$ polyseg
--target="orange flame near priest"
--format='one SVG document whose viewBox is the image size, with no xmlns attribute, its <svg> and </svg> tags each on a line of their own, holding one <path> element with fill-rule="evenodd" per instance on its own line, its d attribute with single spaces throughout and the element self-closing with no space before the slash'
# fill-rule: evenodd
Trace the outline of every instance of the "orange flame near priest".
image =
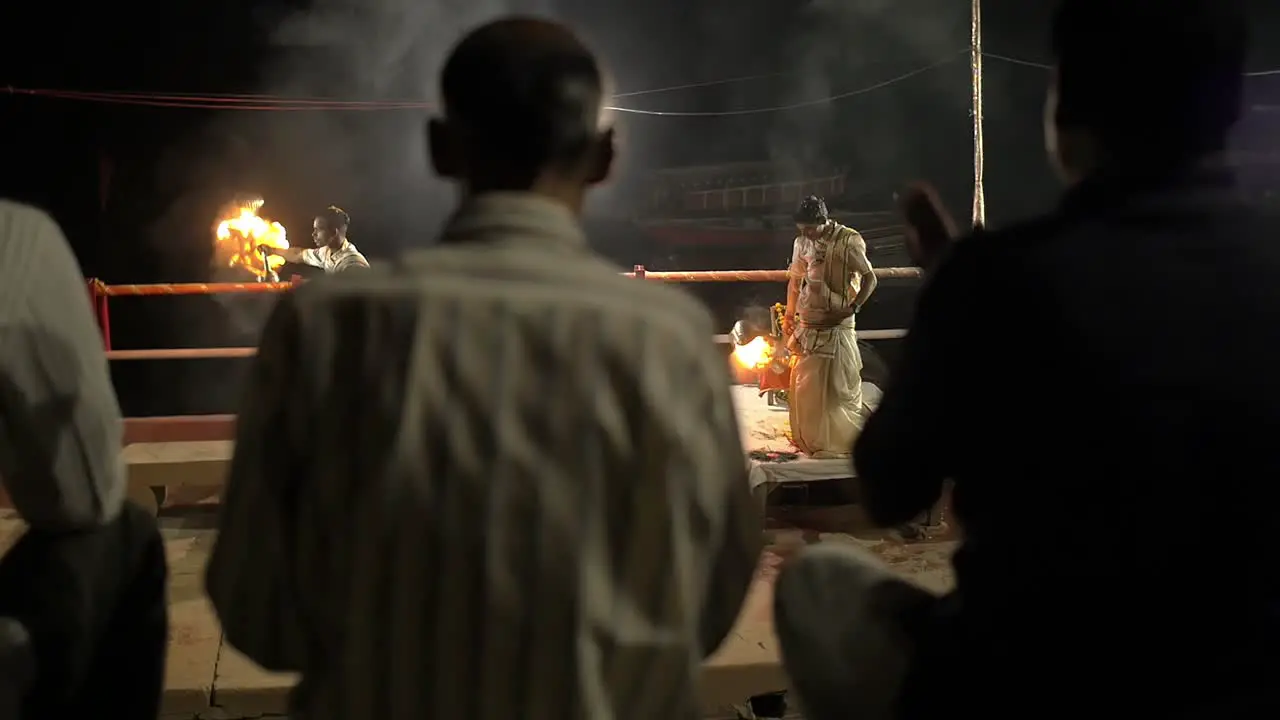
<svg viewBox="0 0 1280 720">
<path fill-rule="evenodd" d="M 748 342 L 735 347 L 731 355 L 734 362 L 742 370 L 754 373 L 757 386 L 762 394 L 771 390 L 786 390 L 790 382 L 792 358 L 784 353 L 780 355 L 777 344 L 780 340 L 773 336 L 758 336 Z"/>
<path fill-rule="evenodd" d="M 264 268 L 264 257 L 256 250 L 261 244 L 280 249 L 288 248 L 286 228 L 279 223 L 265 219 L 258 214 L 264 203 L 263 199 L 255 198 L 248 201 L 235 204 L 217 224 L 215 232 L 215 262 L 232 268 L 241 267 L 259 278 L 267 278 L 286 262 L 279 256 L 268 256 Z"/>
<path fill-rule="evenodd" d="M 732 355 L 735 362 L 744 369 L 753 370 L 760 370 L 769 366 L 774 355 L 774 347 L 771 339 L 764 336 L 758 336 L 746 344 L 734 348 Z"/>
</svg>

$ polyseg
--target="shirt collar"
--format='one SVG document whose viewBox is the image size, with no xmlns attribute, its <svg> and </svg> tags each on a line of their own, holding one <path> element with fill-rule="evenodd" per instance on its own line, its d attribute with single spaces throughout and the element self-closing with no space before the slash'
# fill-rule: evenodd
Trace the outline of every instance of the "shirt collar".
<svg viewBox="0 0 1280 720">
<path fill-rule="evenodd" d="M 348 239 L 344 238 L 342 244 L 336 249 L 326 245 L 319 249 L 327 254 L 332 255 L 339 253 L 351 251 L 355 249 L 355 247 Z"/>
<path fill-rule="evenodd" d="M 519 237 L 584 248 L 587 241 L 578 218 L 564 205 L 537 194 L 524 192 L 492 192 L 470 198 L 459 207 L 444 228 L 442 242 L 450 243 L 492 239 L 503 236 Z"/>
</svg>

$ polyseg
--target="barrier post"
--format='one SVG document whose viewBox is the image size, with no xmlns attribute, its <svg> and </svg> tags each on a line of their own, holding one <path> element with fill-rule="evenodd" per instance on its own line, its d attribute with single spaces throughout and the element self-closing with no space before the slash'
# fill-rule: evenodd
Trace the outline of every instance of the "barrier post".
<svg viewBox="0 0 1280 720">
<path fill-rule="evenodd" d="M 109 307 L 109 297 L 103 290 L 102 282 L 92 278 L 87 281 L 88 291 L 93 309 L 97 319 L 103 339 L 104 350 L 111 351 L 111 341 Z"/>
<path fill-rule="evenodd" d="M 103 336 L 105 350 L 110 351 L 112 347 L 109 307 L 109 296 L 105 294 L 100 294 L 98 299 L 99 307 L 99 321 Z"/>
</svg>

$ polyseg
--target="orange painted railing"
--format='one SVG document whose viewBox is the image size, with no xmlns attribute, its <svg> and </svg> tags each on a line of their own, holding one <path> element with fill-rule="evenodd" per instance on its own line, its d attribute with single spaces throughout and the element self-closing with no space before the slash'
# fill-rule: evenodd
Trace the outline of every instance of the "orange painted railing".
<svg viewBox="0 0 1280 720">
<path fill-rule="evenodd" d="M 303 280 L 296 274 L 289 282 L 227 283 L 177 283 L 108 285 L 97 279 L 88 279 L 88 289 L 102 333 L 105 348 L 110 355 L 112 351 L 109 301 L 111 297 L 134 296 L 180 296 L 222 294 L 245 294 L 282 292 L 291 289 Z M 134 354 L 127 357 L 119 356 L 110 359 L 163 359 L 143 357 L 137 354 L 151 351 L 128 351 Z M 203 357 L 228 357 L 220 354 L 194 356 L 187 354 L 182 358 Z M 223 349 L 207 349 L 214 352 Z M 230 357 L 242 357 L 246 355 L 234 355 Z"/>
<path fill-rule="evenodd" d="M 788 270 L 723 270 L 701 271 L 646 271 L 643 266 L 635 266 L 635 271 L 623 275 L 641 279 L 678 283 L 729 282 L 784 282 L 788 280 Z M 921 268 L 906 267 L 904 268 L 875 268 L 875 274 L 880 278 L 921 278 Z"/>
<path fill-rule="evenodd" d="M 247 294 L 283 292 L 295 288 L 303 279 L 296 275 L 288 282 L 231 283 L 184 283 L 108 285 L 97 279 L 88 279 L 88 288 L 100 326 L 108 359 L 118 361 L 247 358 L 256 355 L 257 347 L 116 350 L 112 348 L 109 303 L 111 297 L 183 296 L 217 294 Z M 135 418 L 125 419 L 125 444 L 139 443 L 180 442 L 233 439 L 235 420 L 234 415 L 211 415 Z M 784 282 L 789 278 L 786 270 L 650 271 L 639 265 L 625 276 L 647 280 L 678 283 L 729 282 Z M 914 278 L 922 276 L 919 268 L 876 268 L 875 273 L 882 278 Z M 859 338 L 868 340 L 898 338 L 905 336 L 905 330 L 859 330 Z M 728 335 L 718 335 L 713 338 L 717 343 L 730 343 Z"/>
<path fill-rule="evenodd" d="M 109 301 L 111 297 L 180 296 L 219 294 L 251 294 L 284 292 L 293 289 L 303 280 L 296 275 L 288 282 L 231 283 L 177 283 L 108 285 L 97 279 L 89 279 L 88 288 L 102 333 L 105 348 L 110 360 L 205 359 L 250 357 L 256 353 L 256 348 L 204 348 L 137 350 L 113 350 L 111 339 Z M 788 278 L 787 270 L 648 271 L 641 265 L 636 265 L 632 272 L 624 273 L 627 277 L 663 282 L 684 283 L 729 282 L 785 282 Z M 921 278 L 920 268 L 875 268 L 876 276 L 883 278 Z M 860 331 L 860 338 L 872 339 L 902 336 L 900 330 Z M 717 341 L 726 342 L 725 336 L 717 336 Z"/>
</svg>

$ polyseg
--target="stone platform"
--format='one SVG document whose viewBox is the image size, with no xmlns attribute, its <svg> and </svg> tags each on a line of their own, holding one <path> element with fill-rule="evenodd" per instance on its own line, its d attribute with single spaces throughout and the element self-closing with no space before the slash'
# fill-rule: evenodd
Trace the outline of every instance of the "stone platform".
<svg viewBox="0 0 1280 720">
<path fill-rule="evenodd" d="M 203 569 L 217 532 L 212 529 L 214 507 L 197 504 L 201 497 L 171 498 L 189 504 L 163 513 L 161 520 L 171 572 L 170 602 L 171 636 L 163 717 L 175 719 L 228 720 L 283 715 L 293 677 L 265 672 L 224 643 L 219 625 L 202 590 Z M 788 683 L 779 663 L 771 619 L 773 580 L 782 561 L 804 544 L 818 542 L 856 542 L 871 548 L 904 574 L 930 587 L 943 590 L 951 582 L 947 561 L 952 542 L 932 542 L 911 545 L 858 530 L 862 524 L 854 508 L 784 511 L 786 523 L 773 522 L 772 544 L 763 556 L 756 581 L 735 630 L 722 649 L 705 666 L 702 683 L 703 703 L 707 718 L 734 718 L 733 707 L 750 696 L 784 689 Z M 0 553 L 21 533 L 21 524 L 10 509 L 0 511 Z M 784 526 L 799 521 L 805 531 Z M 103 708 L 104 718 L 111 708 Z"/>
<path fill-rule="evenodd" d="M 204 567 L 215 538 L 216 499 L 231 455 L 230 418 L 195 418 L 134 428 L 124 454 L 135 490 L 164 484 L 170 488 L 161 521 L 171 573 L 170 601 L 171 637 L 163 717 L 177 719 L 232 720 L 283 715 L 294 678 L 265 672 L 224 643 L 218 623 L 202 588 Z M 787 681 L 780 664 L 771 619 L 773 580 L 782 561 L 804 545 L 820 542 L 854 542 L 872 549 L 893 567 L 929 588 L 943 590 L 952 582 L 947 561 L 954 544 L 946 540 L 907 544 L 897 537 L 871 532 L 854 506 L 813 509 L 770 508 L 767 519 L 769 547 L 762 558 L 757 577 L 735 630 L 717 654 L 705 665 L 701 688 L 707 718 L 735 718 L 733 708 L 751 696 L 785 689 Z M 744 449 L 791 450 L 786 437 L 786 413 L 769 409 L 751 388 L 735 388 Z M 21 525 L 11 509 L 0 509 L 0 554 L 21 533 Z"/>
</svg>

